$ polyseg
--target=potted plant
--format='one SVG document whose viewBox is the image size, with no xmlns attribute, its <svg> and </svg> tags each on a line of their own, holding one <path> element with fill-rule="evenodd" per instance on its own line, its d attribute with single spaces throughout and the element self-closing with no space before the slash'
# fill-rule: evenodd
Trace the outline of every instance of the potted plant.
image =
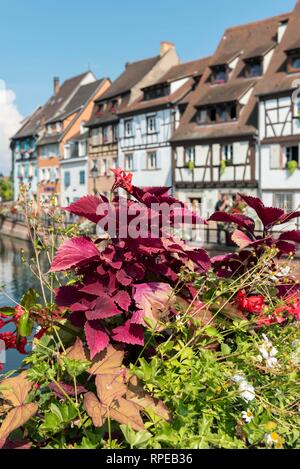
<svg viewBox="0 0 300 469">
<path fill-rule="evenodd" d="M 223 158 L 220 163 L 220 175 L 223 175 L 225 172 L 227 165 L 226 161 Z"/>
<path fill-rule="evenodd" d="M 190 172 L 194 171 L 195 167 L 195 163 L 191 160 L 190 159 L 187 163 L 186 161 L 186 168 L 190 170 L 188 171 L 192 171 Z"/>
<path fill-rule="evenodd" d="M 287 170 L 289 174 L 290 175 L 291 175 L 297 170 L 298 166 L 298 162 L 294 160 L 290 160 L 289 162 L 288 160 L 287 166 Z"/>
</svg>

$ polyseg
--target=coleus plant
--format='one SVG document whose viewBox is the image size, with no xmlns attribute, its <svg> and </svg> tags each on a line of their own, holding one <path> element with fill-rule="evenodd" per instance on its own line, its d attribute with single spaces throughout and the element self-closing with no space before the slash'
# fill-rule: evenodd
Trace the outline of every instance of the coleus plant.
<svg viewBox="0 0 300 469">
<path fill-rule="evenodd" d="M 188 218 L 191 223 L 207 223 L 190 210 L 186 206 L 169 195 L 169 188 L 161 187 L 138 188 L 132 184 L 132 176 L 119 168 L 114 170 L 115 178 L 112 193 L 120 187 L 130 195 L 130 199 L 114 195 L 111 202 L 104 196 L 87 195 L 66 208 L 67 211 L 101 225 L 108 234 L 108 240 L 99 239 L 95 241 L 87 237 L 78 237 L 67 241 L 59 248 L 49 272 L 57 272 L 71 270 L 76 273 L 78 280 L 75 284 L 60 287 L 56 292 L 56 303 L 71 312 L 69 319 L 72 324 L 83 329 L 92 358 L 107 347 L 111 342 L 142 346 L 144 342 L 144 329 L 146 325 L 156 328 L 160 319 L 166 315 L 173 315 L 173 289 L 180 283 L 179 275 L 183 268 L 193 272 L 204 273 L 210 268 L 210 258 L 204 249 L 193 249 L 164 229 L 166 223 L 172 227 L 177 227 L 179 218 Z M 139 213 L 139 222 L 143 227 L 134 238 L 125 232 L 121 220 L 125 216 L 129 226 L 135 219 L 137 209 Z M 180 295 L 182 301 L 192 300 L 197 292 L 192 284 L 181 285 Z M 169 208 L 169 220 L 161 211 L 162 206 Z M 152 237 L 153 224 L 157 229 L 158 236 Z"/>
<path fill-rule="evenodd" d="M 220 277 L 236 277 L 243 274 L 249 267 L 255 265 L 266 248 L 275 248 L 277 258 L 281 258 L 284 255 L 293 255 L 296 250 L 296 244 L 300 243 L 300 230 L 276 231 L 274 228 L 285 225 L 292 220 L 300 217 L 300 211 L 285 213 L 281 208 L 266 207 L 260 199 L 255 197 L 238 194 L 241 198 L 249 207 L 255 211 L 260 221 L 263 228 L 262 234 L 255 233 L 255 221 L 251 217 L 241 214 L 222 212 L 215 212 L 209 219 L 209 221 L 228 223 L 235 224 L 238 228 L 232 233 L 232 239 L 239 247 L 241 251 L 221 256 L 217 256 L 211 259 L 213 267 Z"/>
</svg>

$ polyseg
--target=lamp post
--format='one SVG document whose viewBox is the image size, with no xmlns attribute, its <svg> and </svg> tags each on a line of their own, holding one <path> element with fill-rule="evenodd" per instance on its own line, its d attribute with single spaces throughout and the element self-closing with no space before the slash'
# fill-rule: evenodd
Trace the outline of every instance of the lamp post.
<svg viewBox="0 0 300 469">
<path fill-rule="evenodd" d="M 96 181 L 98 174 L 97 159 L 94 159 L 93 162 L 93 166 L 91 170 L 91 172 L 93 180 L 93 190 L 95 195 L 97 194 L 96 183 Z"/>
</svg>

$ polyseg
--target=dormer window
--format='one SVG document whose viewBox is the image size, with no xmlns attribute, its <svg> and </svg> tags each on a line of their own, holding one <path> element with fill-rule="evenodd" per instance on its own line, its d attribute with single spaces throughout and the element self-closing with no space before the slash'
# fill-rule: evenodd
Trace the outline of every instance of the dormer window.
<svg viewBox="0 0 300 469">
<path fill-rule="evenodd" d="M 170 85 L 167 83 L 163 84 L 161 84 L 147 88 L 144 89 L 144 101 L 161 98 L 161 97 L 168 96 L 170 93 Z"/>
<path fill-rule="evenodd" d="M 287 71 L 290 73 L 300 72 L 300 49 L 296 49 L 298 50 L 288 51 L 287 52 L 288 57 L 287 64 Z"/>
<path fill-rule="evenodd" d="M 200 108 L 196 116 L 196 120 L 199 125 L 220 123 L 224 123 L 233 121 L 237 120 L 238 116 L 238 105 L 234 102 L 232 103 L 226 103 L 215 105 L 208 106 L 204 108 Z"/>
<path fill-rule="evenodd" d="M 111 103 L 110 110 L 110 112 L 115 113 L 117 110 L 118 105 L 118 101 L 117 100 L 113 100 Z"/>
<path fill-rule="evenodd" d="M 248 59 L 250 60 L 245 61 L 245 76 L 246 78 L 262 76 L 263 72 L 262 60 L 259 56 L 258 58 Z"/>
<path fill-rule="evenodd" d="M 298 69 L 296 70 L 300 69 L 300 53 L 299 55 L 292 58 L 292 62 L 291 64 L 293 69 Z"/>
<path fill-rule="evenodd" d="M 101 116 L 103 114 L 104 110 L 104 104 L 99 104 L 97 105 L 96 114 L 97 116 Z"/>
<path fill-rule="evenodd" d="M 212 84 L 222 84 L 227 82 L 228 80 L 228 69 L 226 65 L 219 65 L 212 67 L 212 73 L 211 80 Z"/>
</svg>

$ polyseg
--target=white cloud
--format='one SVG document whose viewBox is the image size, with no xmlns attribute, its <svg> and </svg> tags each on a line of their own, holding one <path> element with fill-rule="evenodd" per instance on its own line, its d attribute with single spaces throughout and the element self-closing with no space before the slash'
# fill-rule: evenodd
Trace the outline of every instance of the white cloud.
<svg viewBox="0 0 300 469">
<path fill-rule="evenodd" d="M 23 118 L 18 110 L 16 102 L 16 96 L 14 92 L 6 87 L 6 83 L 0 79 L 0 173 L 9 174 L 11 169 L 11 151 L 9 147 L 10 142 L 9 140 L 18 129 Z"/>
</svg>

